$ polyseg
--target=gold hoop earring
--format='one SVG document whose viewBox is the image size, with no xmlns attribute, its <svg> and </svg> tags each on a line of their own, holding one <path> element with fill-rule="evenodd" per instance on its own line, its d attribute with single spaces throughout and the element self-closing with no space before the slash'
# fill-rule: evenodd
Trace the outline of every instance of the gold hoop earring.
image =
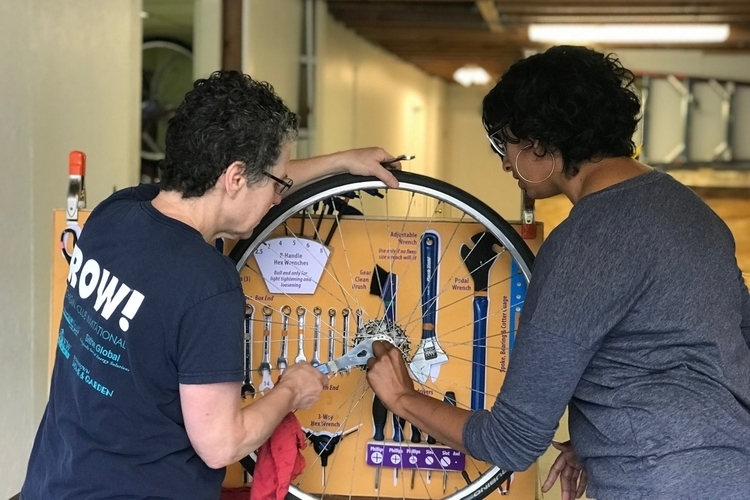
<svg viewBox="0 0 750 500">
<path fill-rule="evenodd" d="M 518 165 L 518 160 L 521 153 L 527 149 L 531 148 L 531 143 L 521 150 L 517 154 L 515 162 L 515 169 L 517 174 L 520 179 L 529 184 L 534 184 L 541 183 L 549 179 L 555 170 L 556 164 L 554 154 L 548 151 L 547 154 L 550 154 L 552 158 L 552 168 L 549 174 L 543 180 L 533 181 L 526 178 L 521 174 Z"/>
</svg>

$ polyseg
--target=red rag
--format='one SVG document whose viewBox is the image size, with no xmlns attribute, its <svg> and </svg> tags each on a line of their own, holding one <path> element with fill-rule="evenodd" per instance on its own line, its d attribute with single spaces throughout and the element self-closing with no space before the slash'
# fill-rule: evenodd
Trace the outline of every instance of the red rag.
<svg viewBox="0 0 750 500">
<path fill-rule="evenodd" d="M 300 451 L 306 447 L 306 440 L 300 424 L 294 413 L 289 413 L 284 418 L 268 440 L 263 444 L 259 450 L 250 493 L 250 500 L 284 500 L 292 480 L 301 474 L 305 467 L 305 460 Z"/>
</svg>

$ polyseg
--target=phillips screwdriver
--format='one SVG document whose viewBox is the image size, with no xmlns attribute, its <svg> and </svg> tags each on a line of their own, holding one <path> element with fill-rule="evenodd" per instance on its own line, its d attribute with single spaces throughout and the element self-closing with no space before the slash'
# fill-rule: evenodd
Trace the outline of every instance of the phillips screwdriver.
<svg viewBox="0 0 750 500">
<path fill-rule="evenodd" d="M 393 441 L 400 443 L 404 441 L 404 430 L 406 422 L 404 418 L 399 417 L 395 414 L 392 415 L 393 427 Z M 399 468 L 394 468 L 394 486 L 397 485 Z M 400 468 L 404 468 L 402 462 Z"/>
<path fill-rule="evenodd" d="M 373 440 L 382 442 L 385 444 L 385 428 L 387 420 L 387 409 L 377 396 L 374 395 L 372 411 L 374 427 L 374 431 Z M 375 485 L 375 489 L 379 491 L 380 481 L 380 473 L 382 461 L 376 466 Z M 383 449 L 383 461 L 385 457 L 385 445 Z"/>
<path fill-rule="evenodd" d="M 412 431 L 410 441 L 413 443 L 417 444 L 421 442 L 421 430 L 412 424 L 411 429 Z M 414 489 L 416 468 L 412 468 L 411 475 L 411 481 L 410 485 L 411 489 Z"/>
</svg>

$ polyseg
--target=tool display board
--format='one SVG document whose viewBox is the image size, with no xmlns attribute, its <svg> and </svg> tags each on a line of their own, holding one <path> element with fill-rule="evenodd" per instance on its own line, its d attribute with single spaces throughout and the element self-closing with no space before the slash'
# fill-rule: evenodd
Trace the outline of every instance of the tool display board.
<svg viewBox="0 0 750 500">
<path fill-rule="evenodd" d="M 256 258 L 251 258 L 240 274 L 244 290 L 253 306 L 252 381 L 257 390 L 262 382 L 257 369 L 263 358 L 264 305 L 271 306 L 270 361 L 275 369 L 282 338 L 281 308 L 287 304 L 291 309 L 287 334 L 289 364 L 297 357 L 299 326 L 298 307 L 305 307 L 303 348 L 308 362 L 313 356 L 314 307 L 321 307 L 319 354 L 323 362 L 328 361 L 329 308 L 335 309 L 335 356 L 341 356 L 342 309 L 349 308 L 349 338 L 353 340 L 357 329 L 357 310 L 361 310 L 364 323 L 384 316 L 383 299 L 370 293 L 374 262 L 398 276 L 395 318 L 410 338 L 413 353 L 421 337 L 420 239 L 425 227 L 420 221 L 407 222 L 394 231 L 383 221 L 368 219 L 368 230 L 356 231 L 362 220 L 342 219 L 341 230 L 347 234 L 346 249 L 336 237 L 327 248 L 329 254 L 320 267 L 320 278 L 312 293 L 292 293 L 301 268 L 310 265 L 311 254 L 295 247 L 308 241 L 301 237 L 289 238 L 281 229 L 272 235 L 268 245 L 262 244 L 255 252 L 274 252 L 275 262 L 261 274 Z M 364 370 L 356 369 L 332 377 L 319 402 L 310 410 L 296 413 L 305 431 L 320 435 L 350 432 L 341 438 L 328 460 L 325 487 L 322 483 L 321 463 L 310 444 L 304 452 L 308 468 L 294 483 L 311 494 L 390 498 L 440 498 L 466 484 L 460 472 L 464 469 L 473 480 L 487 467 L 439 444 L 428 446 L 423 433 L 421 445 L 410 443 L 410 424 L 407 423 L 403 443 L 392 442 L 394 427 L 390 413 L 385 428 L 385 442 L 373 441 L 372 391 L 362 392 L 366 386 Z M 477 224 L 432 221 L 429 228 L 439 235 L 440 245 L 435 330 L 439 342 L 448 348 L 449 359 L 420 391 L 440 399 L 445 391 L 454 391 L 459 406 L 468 407 L 471 395 L 472 285 L 458 248 L 484 227 Z M 508 363 L 517 311 L 513 311 L 512 269 L 510 255 L 501 253 L 492 268 L 488 289 L 487 365 L 498 368 L 486 370 L 486 408 L 491 407 Z M 69 265 L 60 251 L 60 234 L 66 226 L 65 211 L 55 211 L 50 341 L 50 371 L 55 359 L 57 336 Z M 529 470 L 517 474 L 492 496 L 514 499 L 533 499 L 537 484 L 537 471 L 534 465 Z M 241 465 L 229 466 L 224 486 L 239 486 L 244 483 Z M 541 228 L 535 240 L 526 240 L 535 253 L 542 240 Z M 376 463 L 380 463 L 379 490 L 374 489 Z M 78 222 L 82 227 L 91 211 L 81 210 Z M 418 466 L 412 490 L 411 469 Z M 360 233 L 362 242 L 351 238 Z M 272 371 L 274 382 L 280 372 Z M 279 293 L 279 287 L 285 287 L 286 293 Z"/>
<path fill-rule="evenodd" d="M 295 220 L 288 221 L 289 235 L 281 227 L 259 246 L 240 274 L 245 293 L 254 309 L 252 362 L 254 387 L 261 383 L 258 369 L 263 358 L 264 317 L 261 312 L 263 305 L 272 307 L 268 360 L 274 368 L 286 341 L 286 358 L 291 364 L 298 354 L 298 334 L 303 333 L 304 357 L 310 362 L 314 351 L 315 307 L 321 311 L 318 356 L 328 362 L 330 309 L 334 309 L 335 357 L 342 354 L 343 309 L 348 309 L 348 335 L 350 343 L 357 331 L 357 310 L 362 311 L 363 323 L 383 318 L 386 309 L 380 296 L 369 293 L 374 276 L 373 262 L 397 276 L 395 319 L 410 337 L 412 354 L 419 345 L 422 331 L 420 264 L 420 241 L 425 231 L 425 221 L 399 223 L 396 231 L 393 222 L 368 218 L 365 224 L 361 219 L 341 219 L 339 230 L 347 236 L 345 242 L 334 237 L 325 249 L 315 240 L 296 235 Z M 440 498 L 466 484 L 460 473 L 465 469 L 473 480 L 488 467 L 441 445 L 427 445 L 423 434 L 421 444 L 410 443 L 410 425 L 406 423 L 403 442 L 393 442 L 394 424 L 389 413 L 385 429 L 385 442 L 373 441 L 372 392 L 366 391 L 365 371 L 357 368 L 332 377 L 319 402 L 310 410 L 296 412 L 304 431 L 319 435 L 344 433 L 327 461 L 324 486 L 320 460 L 310 445 L 304 452 L 308 469 L 295 483 L 305 492 L 329 495 L 390 498 Z M 478 224 L 431 220 L 428 230 L 439 238 L 435 332 L 439 341 L 448 353 L 449 361 L 441 366 L 436 378 L 431 378 L 419 391 L 442 400 L 445 391 L 454 391 L 459 406 L 468 407 L 471 396 L 472 331 L 474 319 L 471 278 L 461 257 L 460 247 L 485 228 Z M 487 359 L 485 408 L 490 408 L 504 379 L 518 313 L 513 296 L 517 281 L 509 278 L 518 271 L 512 265 L 510 255 L 501 251 L 491 270 L 488 293 Z M 534 499 L 536 484 L 536 466 L 514 476 L 507 498 Z M 230 469 L 227 485 L 241 485 L 241 473 Z M 541 228 L 535 240 L 526 240 L 534 252 L 541 243 Z M 282 310 L 292 310 L 283 329 Z M 411 468 L 417 468 L 414 489 L 411 485 Z M 443 473 L 448 470 L 446 494 L 443 490 Z M 301 282 L 312 275 L 313 287 Z M 379 463 L 379 489 L 374 487 Z M 281 286 L 286 293 L 278 293 Z"/>
</svg>

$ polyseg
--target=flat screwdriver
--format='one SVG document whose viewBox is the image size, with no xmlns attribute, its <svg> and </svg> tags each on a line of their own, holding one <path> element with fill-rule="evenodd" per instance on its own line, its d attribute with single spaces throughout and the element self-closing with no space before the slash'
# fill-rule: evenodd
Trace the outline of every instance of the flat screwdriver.
<svg viewBox="0 0 750 500">
<path fill-rule="evenodd" d="M 388 411 L 385 406 L 377 396 L 374 395 L 372 411 L 374 427 L 374 431 L 373 440 L 383 442 L 383 456 L 380 463 L 376 466 L 375 485 L 375 489 L 379 491 L 380 479 L 380 473 L 382 461 L 385 459 L 385 428 L 387 420 L 387 415 Z"/>
<path fill-rule="evenodd" d="M 447 391 L 444 396 L 443 401 L 453 406 L 457 406 L 455 392 L 451 391 Z M 442 485 L 443 493 L 445 493 L 447 486 L 448 473 L 444 469 L 443 474 L 443 481 Z"/>
</svg>

